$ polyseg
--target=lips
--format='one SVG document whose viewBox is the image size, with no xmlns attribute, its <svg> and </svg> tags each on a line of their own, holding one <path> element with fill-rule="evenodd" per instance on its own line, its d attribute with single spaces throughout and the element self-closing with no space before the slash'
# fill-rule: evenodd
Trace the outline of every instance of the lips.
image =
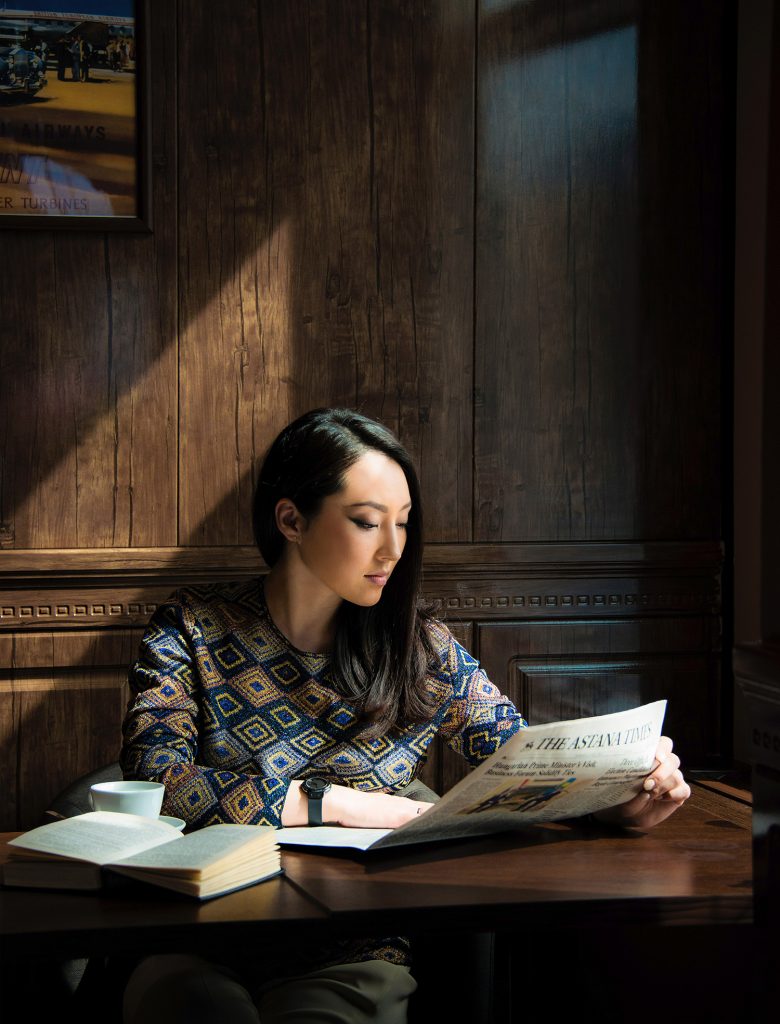
<svg viewBox="0 0 780 1024">
<path fill-rule="evenodd" d="M 389 574 L 367 574 L 365 578 L 376 585 L 382 587 L 384 586 L 389 578 Z"/>
</svg>

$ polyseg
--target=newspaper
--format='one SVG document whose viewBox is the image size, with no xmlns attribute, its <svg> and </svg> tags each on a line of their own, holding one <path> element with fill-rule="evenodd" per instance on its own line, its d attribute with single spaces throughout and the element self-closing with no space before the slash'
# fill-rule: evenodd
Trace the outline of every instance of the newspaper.
<svg viewBox="0 0 780 1024">
<path fill-rule="evenodd" d="M 397 829 L 370 829 L 330 827 L 281 828 L 276 834 L 279 844 L 344 847 L 371 850 L 513 830 L 534 823 L 576 817 L 622 803 L 641 791 L 644 777 L 652 770 L 666 707 L 665 699 L 623 712 L 523 728 L 451 790 L 434 807 Z"/>
</svg>

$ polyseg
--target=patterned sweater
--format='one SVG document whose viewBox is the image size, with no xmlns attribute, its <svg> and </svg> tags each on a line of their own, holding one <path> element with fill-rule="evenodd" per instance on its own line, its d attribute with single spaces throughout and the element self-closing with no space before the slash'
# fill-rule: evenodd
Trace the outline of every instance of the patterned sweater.
<svg viewBox="0 0 780 1024">
<path fill-rule="evenodd" d="M 380 738 L 364 738 L 354 707 L 338 693 L 327 656 L 297 651 L 275 626 L 265 606 L 261 580 L 182 589 L 154 614 L 130 674 L 131 698 L 125 719 L 121 761 L 125 777 L 161 781 L 166 788 L 163 812 L 185 819 L 192 828 L 225 822 L 278 825 L 290 781 L 318 774 L 335 783 L 369 791 L 398 792 L 415 779 L 425 762 L 427 749 L 437 733 L 475 766 L 526 724 L 511 702 L 499 693 L 475 661 L 440 622 L 432 624 L 430 634 L 436 652 L 426 680 L 437 707 L 429 723 L 393 729 Z M 380 958 L 403 965 L 409 962 L 408 939 L 370 937 L 320 945 L 297 942 L 294 950 L 278 948 L 273 954 L 232 951 L 229 966 L 255 983 L 333 964 Z"/>
<path fill-rule="evenodd" d="M 166 784 L 165 813 L 183 818 L 194 828 L 222 822 L 278 825 L 290 780 L 316 775 L 362 790 L 396 792 L 415 779 L 425 762 L 428 747 L 437 733 L 476 766 L 526 723 L 512 703 L 497 690 L 474 660 L 441 623 L 430 628 L 437 658 L 429 671 L 427 683 L 437 708 L 430 722 L 392 730 L 381 738 L 363 739 L 355 708 L 337 692 L 327 656 L 297 651 L 276 628 L 266 609 L 259 580 L 181 590 L 156 612 L 143 639 L 139 658 L 129 674 L 132 695 L 125 721 L 122 766 L 126 777 L 158 780 Z"/>
</svg>

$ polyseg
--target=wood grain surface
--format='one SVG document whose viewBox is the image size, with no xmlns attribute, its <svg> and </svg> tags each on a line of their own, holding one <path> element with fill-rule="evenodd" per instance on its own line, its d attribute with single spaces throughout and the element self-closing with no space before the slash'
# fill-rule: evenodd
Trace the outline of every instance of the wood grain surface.
<svg viewBox="0 0 780 1024">
<path fill-rule="evenodd" d="M 176 544 L 176 233 L 176 216 L 175 77 L 176 26 L 172 4 L 158 5 L 151 40 L 152 89 L 156 116 L 153 120 L 153 182 L 154 234 L 99 234 L 92 232 L 4 232 L 2 317 L 5 328 L 0 353 L 0 548 L 106 547 Z"/>
<path fill-rule="evenodd" d="M 433 911 L 450 921 L 516 921 L 521 906 L 524 926 L 543 923 L 545 927 L 597 921 L 638 925 L 643 921 L 668 924 L 745 923 L 751 921 L 751 827 L 734 822 L 727 798 L 708 794 L 705 806 L 698 806 L 698 790 L 688 805 L 651 832 L 592 829 L 555 823 L 503 836 L 354 857 L 285 849 L 284 864 L 287 877 L 336 917 L 370 913 L 378 928 L 381 920 L 390 928 L 394 915 L 405 914 L 407 929 Z"/>
<path fill-rule="evenodd" d="M 728 104 L 722 79 L 723 5 L 640 3 L 573 4 L 556 0 L 545 4 L 487 4 L 480 8 L 479 89 L 477 120 L 476 336 L 491 343 L 477 345 L 475 371 L 475 539 L 486 541 L 701 537 L 719 534 L 719 486 L 720 360 L 725 337 L 727 285 L 721 268 L 724 257 L 724 122 L 703 113 L 709 103 Z"/>
<path fill-rule="evenodd" d="M 95 894 L 0 890 L 0 937 L 9 956 L 40 955 L 52 949 L 69 956 L 100 948 L 102 953 L 135 948 L 154 949 L 177 935 L 184 949 L 234 941 L 254 925 L 254 943 L 280 934 L 285 925 L 327 922 L 330 934 L 360 933 L 360 927 L 435 931 L 454 926 L 459 932 L 506 926 L 515 935 L 520 914 L 525 928 L 539 925 L 543 929 L 650 925 L 657 927 L 749 924 L 752 919 L 750 828 L 734 821 L 729 798 L 709 793 L 707 805 L 700 805 L 698 788 L 685 808 L 648 833 L 551 824 L 504 835 L 376 854 L 283 849 L 284 877 L 200 905 L 136 887 Z M 5 844 L 0 840 L 0 864 L 5 858 Z"/>
<path fill-rule="evenodd" d="M 180 132 L 187 201 L 182 208 L 180 255 L 182 419 L 180 537 L 187 544 L 248 543 L 250 498 L 257 460 L 283 424 L 309 408 L 330 404 L 356 407 L 393 427 L 419 462 L 431 536 L 437 540 L 468 540 L 471 532 L 470 428 L 471 424 L 473 137 L 473 21 L 470 3 L 356 5 L 322 0 L 312 4 L 231 4 L 222 20 L 224 46 L 242 60 L 220 61 L 204 76 L 213 48 L 213 19 L 207 7 L 194 11 L 180 53 Z"/>
<path fill-rule="evenodd" d="M 664 689 L 692 721 L 680 730 L 697 755 L 728 752 L 728 723 L 720 678 L 722 446 L 721 374 L 730 272 L 728 127 L 734 87 L 729 6 L 724 0 L 560 0 L 524 5 L 490 0 L 225 2 L 216 21 L 209 4 L 150 4 L 153 234 L 3 231 L 0 367 L 0 770 L 13 781 L 0 792 L 0 826 L 30 826 L 68 777 L 114 759 L 124 696 L 124 673 L 140 628 L 165 595 L 181 583 L 257 572 L 248 513 L 258 461 L 275 432 L 293 416 L 321 403 L 354 405 L 397 431 L 420 465 L 427 529 L 426 592 L 503 683 L 508 679 L 541 715 L 570 702 L 583 707 Z M 433 755 L 427 777 L 446 789 L 462 769 L 445 750 Z M 617 657 L 609 645 L 620 630 L 634 638 Z"/>
</svg>

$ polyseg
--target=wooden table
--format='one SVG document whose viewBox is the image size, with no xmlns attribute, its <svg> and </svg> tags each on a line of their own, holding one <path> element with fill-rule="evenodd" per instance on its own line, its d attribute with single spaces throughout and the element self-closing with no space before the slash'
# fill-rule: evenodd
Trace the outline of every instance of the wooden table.
<svg viewBox="0 0 780 1024">
<path fill-rule="evenodd" d="M 287 879 L 312 898 L 341 925 L 364 919 L 368 912 L 377 929 L 422 928 L 434 921 L 440 926 L 485 929 L 517 924 L 519 907 L 527 927 L 578 927 L 592 922 L 639 925 L 749 923 L 752 919 L 750 817 L 749 806 L 696 786 L 696 794 L 686 807 L 650 833 L 556 824 L 532 827 L 525 832 L 446 844 L 440 850 L 425 846 L 359 858 L 315 855 L 288 849 L 284 857 Z"/>
<path fill-rule="evenodd" d="M 108 951 L 217 948 L 226 941 L 274 941 L 305 926 L 308 933 L 404 933 L 430 929 L 476 931 L 516 927 L 521 911 L 524 928 L 581 928 L 589 925 L 672 926 L 744 925 L 752 922 L 750 807 L 740 801 L 698 786 L 687 806 L 648 834 L 558 824 L 534 827 L 519 833 L 371 855 L 287 849 L 283 852 L 284 876 L 200 905 L 158 890 L 123 887 L 101 895 L 0 889 L 0 941 L 4 958 L 37 955 L 83 956 Z"/>
<path fill-rule="evenodd" d="M 0 889 L 0 979 L 19 978 L 19 1013 L 41 986 L 42 959 L 57 960 L 109 954 L 190 951 L 223 956 L 229 948 L 270 946 L 290 938 L 359 934 L 405 934 L 416 938 L 415 974 L 425 980 L 413 1003 L 416 1021 L 436 1018 L 446 1003 L 448 1019 L 526 1024 L 529 982 L 553 997 L 560 1013 L 576 1012 L 579 1022 L 658 1024 L 660 1004 L 668 1019 L 707 1024 L 715 1020 L 759 1019 L 766 997 L 758 993 L 769 963 L 752 917 L 750 806 L 741 796 L 694 785 L 694 795 L 684 809 L 647 834 L 572 825 L 536 826 L 522 833 L 374 854 L 284 850 L 285 876 L 202 904 L 156 889 L 127 885 L 98 895 Z M 496 1009 L 494 1018 L 484 1004 L 485 995 Z M 745 992 L 754 1004 L 745 1011 Z"/>
</svg>

